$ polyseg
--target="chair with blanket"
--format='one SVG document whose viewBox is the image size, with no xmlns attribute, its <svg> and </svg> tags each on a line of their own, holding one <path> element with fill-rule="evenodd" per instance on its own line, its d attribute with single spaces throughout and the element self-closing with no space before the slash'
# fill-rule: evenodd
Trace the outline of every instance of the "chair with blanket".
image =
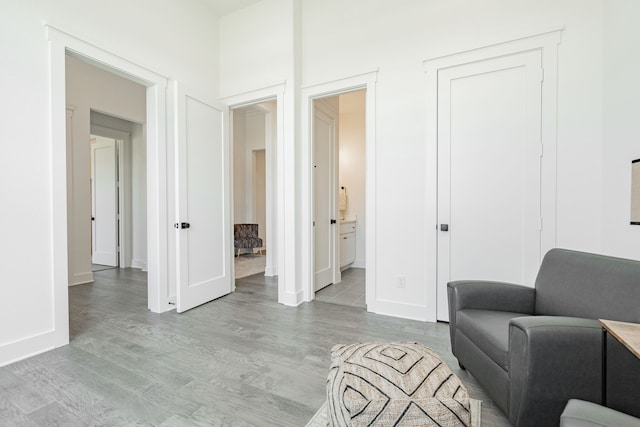
<svg viewBox="0 0 640 427">
<path fill-rule="evenodd" d="M 234 245 L 235 255 L 239 257 L 240 249 L 248 249 L 252 251 L 253 248 L 262 248 L 263 244 L 263 240 L 258 237 L 258 224 L 234 224 Z"/>
</svg>

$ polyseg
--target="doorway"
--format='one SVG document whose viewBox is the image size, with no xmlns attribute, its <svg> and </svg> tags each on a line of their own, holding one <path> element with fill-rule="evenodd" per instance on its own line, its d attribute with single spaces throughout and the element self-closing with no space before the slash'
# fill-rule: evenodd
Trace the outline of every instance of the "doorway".
<svg viewBox="0 0 640 427">
<path fill-rule="evenodd" d="M 272 277 L 277 275 L 277 232 L 276 197 L 277 169 L 276 165 L 277 117 L 277 101 L 272 100 L 241 106 L 232 110 L 233 182 L 233 215 L 234 229 L 238 227 L 238 233 L 244 235 L 242 230 L 250 229 L 257 239 L 246 239 L 253 240 L 250 245 L 239 237 L 237 246 L 234 238 L 234 263 L 236 279 L 257 275 Z"/>
<path fill-rule="evenodd" d="M 357 90 L 313 101 L 313 182 L 314 282 L 315 298 L 321 301 L 362 308 L 366 308 L 366 192 L 366 90 Z"/>
</svg>

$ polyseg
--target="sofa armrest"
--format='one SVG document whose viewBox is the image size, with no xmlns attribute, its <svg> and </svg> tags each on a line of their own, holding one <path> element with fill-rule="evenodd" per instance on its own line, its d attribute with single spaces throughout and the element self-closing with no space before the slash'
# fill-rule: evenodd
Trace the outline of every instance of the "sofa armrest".
<svg viewBox="0 0 640 427">
<path fill-rule="evenodd" d="M 464 281 L 454 281 L 448 283 L 448 294 L 450 315 L 461 309 L 479 309 L 514 312 L 529 314 L 534 314 L 535 289 L 525 286 L 502 282 L 471 280 Z"/>
<path fill-rule="evenodd" d="M 535 289 L 525 286 L 502 282 L 473 280 L 450 281 L 447 286 L 447 291 L 449 315 L 449 324 L 451 348 L 455 350 L 456 313 L 463 309 L 481 309 L 522 313 L 525 315 L 534 313 Z"/>
<path fill-rule="evenodd" d="M 509 365 L 510 387 L 509 417 L 512 424 L 522 426 L 557 425 L 564 407 L 569 399 L 574 398 L 597 402 L 601 401 L 602 331 L 598 320 L 555 316 L 534 316 L 513 319 L 510 323 L 509 336 Z"/>
</svg>

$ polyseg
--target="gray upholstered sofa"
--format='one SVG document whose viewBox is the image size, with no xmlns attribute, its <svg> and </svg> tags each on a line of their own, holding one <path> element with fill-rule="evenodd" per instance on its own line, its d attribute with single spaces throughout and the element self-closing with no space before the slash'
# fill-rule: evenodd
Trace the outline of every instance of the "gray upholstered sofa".
<svg viewBox="0 0 640 427">
<path fill-rule="evenodd" d="M 602 332 L 597 319 L 601 318 L 640 323 L 640 261 L 635 261 L 554 248 L 547 253 L 540 267 L 534 288 L 498 282 L 478 281 L 456 281 L 448 284 L 450 319 L 450 334 L 452 349 L 460 364 L 474 376 L 515 426 L 558 426 L 563 408 L 571 398 L 601 403 L 602 389 Z M 607 359 L 617 363 L 607 371 L 607 378 L 618 378 L 614 384 L 607 383 L 607 404 L 621 396 L 618 408 L 627 413 L 640 410 L 639 388 L 640 364 L 625 357 L 625 350 L 611 343 Z M 624 384 L 622 378 L 632 379 Z"/>
</svg>

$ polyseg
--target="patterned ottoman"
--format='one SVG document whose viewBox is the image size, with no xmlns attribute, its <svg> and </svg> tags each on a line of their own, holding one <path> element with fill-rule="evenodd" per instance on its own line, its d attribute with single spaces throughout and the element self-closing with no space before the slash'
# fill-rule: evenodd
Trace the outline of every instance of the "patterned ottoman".
<svg viewBox="0 0 640 427">
<path fill-rule="evenodd" d="M 332 360 L 327 387 L 329 426 L 471 426 L 469 398 L 466 389 L 445 363 L 431 349 L 416 343 L 362 343 L 364 344 L 338 345 L 332 348 Z"/>
</svg>

